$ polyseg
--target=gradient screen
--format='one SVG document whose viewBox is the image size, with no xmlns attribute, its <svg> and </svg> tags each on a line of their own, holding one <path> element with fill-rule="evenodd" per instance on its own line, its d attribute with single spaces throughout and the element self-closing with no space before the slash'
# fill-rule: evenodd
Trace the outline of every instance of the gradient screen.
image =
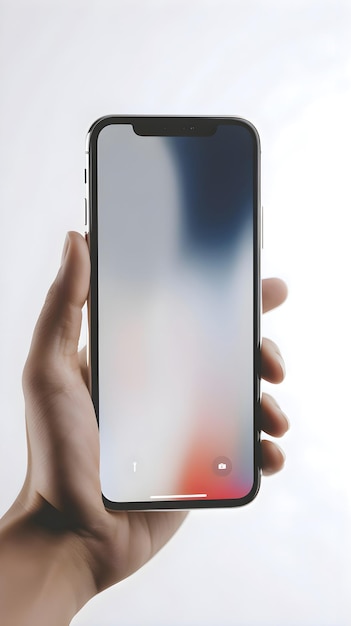
<svg viewBox="0 0 351 626">
<path fill-rule="evenodd" d="M 164 502 L 197 502 L 241 499 L 251 492 L 255 483 L 254 378 L 254 288 L 255 274 L 254 265 L 257 156 L 257 140 L 250 127 L 242 123 L 222 123 L 211 136 L 139 136 L 130 123 L 112 123 L 103 127 L 97 137 L 96 152 L 98 269 L 97 274 L 98 348 L 98 410 L 101 445 L 101 480 L 104 497 L 115 503 L 146 503 L 145 508 L 161 507 Z"/>
</svg>

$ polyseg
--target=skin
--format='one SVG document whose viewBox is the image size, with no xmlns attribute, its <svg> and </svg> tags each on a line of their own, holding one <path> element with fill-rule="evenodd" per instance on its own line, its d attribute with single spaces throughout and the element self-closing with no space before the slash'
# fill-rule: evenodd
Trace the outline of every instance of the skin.
<svg viewBox="0 0 351 626">
<path fill-rule="evenodd" d="M 99 475 L 99 440 L 95 413 L 86 383 L 87 377 L 84 355 L 77 352 L 81 323 L 81 311 L 89 291 L 90 265 L 88 248 L 83 237 L 72 231 L 67 235 L 60 269 L 49 291 L 35 329 L 23 376 L 28 448 L 28 469 L 23 487 L 16 500 L 0 522 L 0 604 L 3 624 L 66 625 L 85 603 L 97 593 L 129 576 L 151 558 L 173 535 L 185 519 L 187 512 L 109 512 L 103 507 Z M 275 437 L 281 437 L 288 429 L 288 420 L 270 394 L 263 394 L 261 417 L 263 431 Z M 284 363 L 278 348 L 271 340 L 262 339 L 262 377 L 273 383 L 282 382 L 285 372 Z M 278 279 L 263 280 L 263 310 L 268 311 L 280 305 L 287 296 L 286 285 Z M 270 441 L 262 441 L 262 474 L 272 474 L 280 470 L 284 463 L 284 455 L 278 446 Z"/>
</svg>

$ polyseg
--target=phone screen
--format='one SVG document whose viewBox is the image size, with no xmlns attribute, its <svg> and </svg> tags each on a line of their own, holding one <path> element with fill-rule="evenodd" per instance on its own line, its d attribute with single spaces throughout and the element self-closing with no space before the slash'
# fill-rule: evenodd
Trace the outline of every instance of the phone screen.
<svg viewBox="0 0 351 626">
<path fill-rule="evenodd" d="M 132 123 L 106 123 L 96 136 L 95 172 L 91 172 L 95 186 L 96 208 L 93 219 L 96 236 L 96 319 L 92 321 L 96 334 L 96 350 L 92 353 L 98 385 L 94 399 L 99 421 L 101 453 L 101 479 L 104 498 L 113 503 L 138 503 L 146 508 L 161 508 L 167 501 L 174 508 L 198 502 L 198 506 L 215 505 L 215 501 L 241 501 L 257 490 L 256 430 L 257 386 L 256 356 L 258 340 L 257 319 L 257 239 L 258 153 L 257 136 L 246 122 L 217 121 L 212 133 L 193 136 L 161 136 L 137 134 Z"/>
</svg>

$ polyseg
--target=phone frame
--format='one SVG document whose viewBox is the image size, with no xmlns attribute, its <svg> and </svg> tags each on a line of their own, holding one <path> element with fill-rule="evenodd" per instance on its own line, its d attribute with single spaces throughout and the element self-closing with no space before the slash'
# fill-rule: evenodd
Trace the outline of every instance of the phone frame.
<svg viewBox="0 0 351 626">
<path fill-rule="evenodd" d="M 97 175 L 97 146 L 99 134 L 104 127 L 111 124 L 126 124 L 137 125 L 141 135 L 150 136 L 193 136 L 207 134 L 212 134 L 212 128 L 218 124 L 238 125 L 245 126 L 251 133 L 254 138 L 254 195 L 253 228 L 253 266 L 254 270 L 253 285 L 254 320 L 253 335 L 253 363 L 254 367 L 253 386 L 253 398 L 254 414 L 252 422 L 253 430 L 252 436 L 254 449 L 253 459 L 254 465 L 254 479 L 252 488 L 246 496 L 236 499 L 200 500 L 180 500 L 136 502 L 113 502 L 101 494 L 105 507 L 110 510 L 184 510 L 204 508 L 220 508 L 241 506 L 249 503 L 255 498 L 259 490 L 261 473 L 260 417 L 261 399 L 260 368 L 261 340 L 261 310 L 262 306 L 261 279 L 262 214 L 260 193 L 261 181 L 261 152 L 259 135 L 253 124 L 245 119 L 238 117 L 178 116 L 141 116 L 107 115 L 96 120 L 89 129 L 86 141 L 86 159 L 85 182 L 86 189 L 85 208 L 85 232 L 90 252 L 91 268 L 90 290 L 88 301 L 88 326 L 87 359 L 89 378 L 89 387 L 98 423 L 99 425 L 99 383 L 98 360 L 99 349 L 98 336 L 98 202 Z"/>
</svg>

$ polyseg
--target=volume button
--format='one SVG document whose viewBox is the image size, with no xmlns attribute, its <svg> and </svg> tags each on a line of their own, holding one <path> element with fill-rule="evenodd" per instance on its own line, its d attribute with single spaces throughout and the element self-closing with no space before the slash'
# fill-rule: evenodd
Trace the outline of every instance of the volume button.
<svg viewBox="0 0 351 626">
<path fill-rule="evenodd" d="M 84 212 L 85 224 L 86 228 L 88 226 L 88 222 L 87 207 L 87 200 L 88 199 L 84 198 Z"/>
</svg>

